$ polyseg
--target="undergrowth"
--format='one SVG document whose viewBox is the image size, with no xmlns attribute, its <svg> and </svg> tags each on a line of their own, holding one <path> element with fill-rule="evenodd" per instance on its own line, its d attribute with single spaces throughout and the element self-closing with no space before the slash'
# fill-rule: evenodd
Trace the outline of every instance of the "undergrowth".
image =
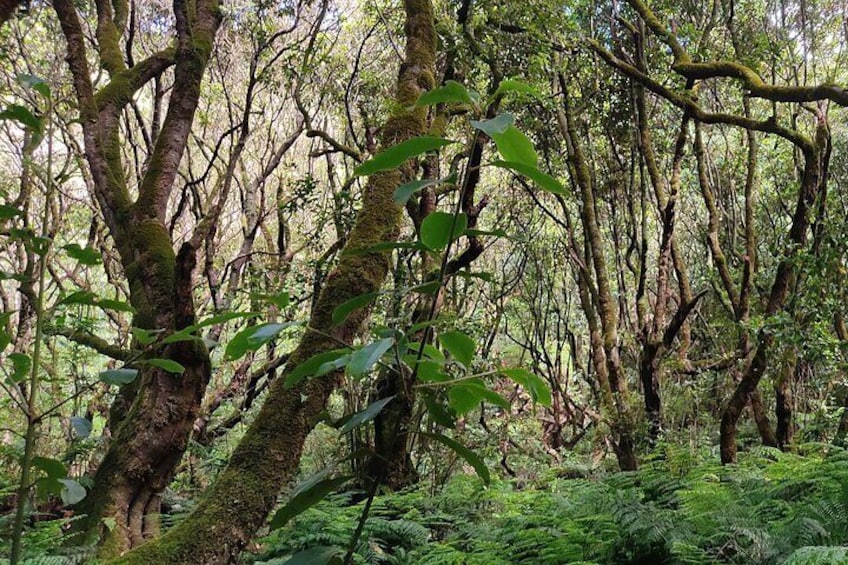
<svg viewBox="0 0 848 565">
<path fill-rule="evenodd" d="M 475 565 L 553 564 L 704 564 L 708 563 L 822 565 L 848 563 L 848 466 L 848 453 L 842 451 L 802 456 L 762 448 L 740 457 L 740 465 L 727 467 L 703 462 L 680 450 L 667 449 L 663 456 L 645 463 L 638 473 L 600 474 L 586 478 L 559 478 L 555 469 L 547 477 L 520 488 L 510 482 L 496 481 L 487 488 L 475 477 L 458 475 L 432 497 L 426 487 L 406 492 L 378 496 L 356 551 L 356 564 Z M 332 496 L 296 518 L 291 524 L 259 540 L 260 551 L 247 559 L 257 564 L 282 565 L 294 553 L 315 546 L 347 547 L 363 505 L 353 502 L 358 492 Z"/>
</svg>

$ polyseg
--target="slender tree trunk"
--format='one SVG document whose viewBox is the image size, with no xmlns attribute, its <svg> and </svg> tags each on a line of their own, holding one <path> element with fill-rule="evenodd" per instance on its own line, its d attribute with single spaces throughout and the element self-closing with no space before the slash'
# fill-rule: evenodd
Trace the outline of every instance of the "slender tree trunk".
<svg viewBox="0 0 848 565">
<path fill-rule="evenodd" d="M 194 512 L 167 533 L 124 556 L 116 563 L 135 564 L 224 564 L 235 558 L 264 521 L 276 502 L 280 486 L 288 483 L 296 472 L 306 436 L 314 426 L 339 378 L 337 374 L 307 380 L 289 388 L 286 384 L 288 371 L 284 371 L 272 384 L 262 408 L 214 485 L 204 494 Z M 289 367 L 295 367 L 316 354 L 338 348 L 339 341 L 349 343 L 356 337 L 367 314 L 366 308 L 356 311 L 341 325 L 333 325 L 332 314 L 337 306 L 354 297 L 379 290 L 389 270 L 389 259 L 384 252 L 351 252 L 396 239 L 400 225 L 400 210 L 393 200 L 394 189 L 414 177 L 415 168 L 411 162 L 399 168 L 370 176 L 363 195 L 363 204 L 338 265 L 329 276 L 316 304 L 306 333 L 291 356 Z M 396 112 L 387 122 L 382 132 L 384 148 L 423 133 L 426 129 L 426 108 L 411 109 L 420 94 L 433 87 L 436 43 L 432 5 L 429 0 L 405 0 L 407 45 L 398 80 Z"/>
<path fill-rule="evenodd" d="M 804 246 L 810 222 L 810 212 L 826 181 L 827 162 L 823 162 L 826 154 L 825 149 L 829 141 L 827 126 L 822 116 L 812 146 L 803 150 L 805 163 L 796 205 L 789 234 L 786 256 L 778 265 L 765 313 L 766 322 L 783 309 L 795 274 L 793 254 Z M 722 463 L 732 463 L 736 461 L 737 447 L 736 442 L 737 422 L 745 406 L 756 389 L 767 367 L 769 351 L 774 341 L 774 336 L 766 329 L 759 331 L 755 352 L 742 378 L 723 411 L 720 428 L 720 450 Z"/>
</svg>

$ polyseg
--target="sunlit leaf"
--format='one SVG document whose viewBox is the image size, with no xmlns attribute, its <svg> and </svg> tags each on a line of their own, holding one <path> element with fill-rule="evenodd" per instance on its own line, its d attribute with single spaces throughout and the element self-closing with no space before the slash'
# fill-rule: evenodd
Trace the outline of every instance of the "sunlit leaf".
<svg viewBox="0 0 848 565">
<path fill-rule="evenodd" d="M 452 80 L 447 80 L 444 85 L 433 89 L 422 94 L 418 99 L 415 105 L 417 107 L 447 103 L 464 103 L 470 105 L 476 104 L 479 100 L 479 96 L 476 92 L 470 91 L 461 84 Z"/>
<path fill-rule="evenodd" d="M 436 250 L 440 250 L 446 247 L 451 240 L 458 237 L 464 232 L 467 227 L 467 217 L 460 213 L 456 217 L 452 214 L 441 212 L 433 212 L 426 217 L 421 224 L 420 233 L 421 242 L 430 249 Z"/>
<path fill-rule="evenodd" d="M 440 334 L 438 339 L 441 345 L 460 363 L 466 367 L 469 367 L 472 361 L 476 347 L 475 341 L 463 333 L 456 331 L 451 331 Z"/>
</svg>

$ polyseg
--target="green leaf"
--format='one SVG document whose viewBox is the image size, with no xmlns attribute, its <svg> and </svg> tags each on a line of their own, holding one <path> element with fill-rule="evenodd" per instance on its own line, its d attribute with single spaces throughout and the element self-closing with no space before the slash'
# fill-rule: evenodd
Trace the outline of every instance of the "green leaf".
<svg viewBox="0 0 848 565">
<path fill-rule="evenodd" d="M 0 204 L 0 220 L 7 220 L 12 218 L 16 216 L 22 216 L 23 214 L 22 210 L 5 204 Z"/>
<path fill-rule="evenodd" d="M 422 180 L 414 180 L 402 185 L 395 190 L 393 198 L 396 204 L 405 205 L 412 196 L 425 188 L 436 185 L 442 182 L 441 179 L 424 179 Z"/>
<path fill-rule="evenodd" d="M 68 473 L 67 468 L 64 463 L 58 460 L 44 457 L 34 457 L 32 461 L 33 466 L 43 471 L 49 478 L 56 479 L 60 479 L 66 477 Z"/>
<path fill-rule="evenodd" d="M 250 326 L 237 333 L 230 341 L 227 345 L 224 358 L 229 361 L 237 360 L 243 356 L 249 351 L 255 351 L 278 335 L 282 330 L 297 324 L 297 322 L 289 322 L 287 323 L 266 323 L 254 326 Z"/>
<path fill-rule="evenodd" d="M 75 438 L 84 439 L 90 436 L 93 426 L 91 421 L 83 417 L 74 416 L 70 418 L 70 422 Z"/>
<path fill-rule="evenodd" d="M 520 174 L 528 178 L 532 181 L 540 188 L 548 192 L 564 196 L 568 195 L 565 187 L 555 178 L 541 171 L 534 166 L 530 166 L 524 163 L 512 161 L 495 161 L 491 163 L 494 166 L 511 170 Z"/>
<path fill-rule="evenodd" d="M 20 105 L 14 104 L 8 106 L 5 111 L 0 112 L 0 120 L 12 120 L 20 123 L 34 132 L 41 132 L 43 123 L 42 119 L 36 116 L 27 108 Z"/>
<path fill-rule="evenodd" d="M 503 133 L 496 133 L 491 136 L 497 147 L 500 154 L 505 161 L 523 164 L 535 168 L 537 165 L 538 157 L 532 143 L 528 137 L 514 126 L 510 124 Z"/>
<path fill-rule="evenodd" d="M 156 358 L 142 360 L 142 363 L 162 369 L 167 372 L 177 374 L 181 374 L 185 371 L 185 367 L 179 363 L 170 359 Z"/>
<path fill-rule="evenodd" d="M 149 330 L 142 328 L 132 327 L 130 331 L 134 338 L 140 345 L 145 346 L 149 345 L 155 341 L 158 334 L 161 333 L 161 330 Z"/>
<path fill-rule="evenodd" d="M 435 250 L 440 250 L 446 247 L 451 240 L 457 238 L 464 232 L 467 227 L 467 218 L 464 213 L 456 216 L 456 221 L 454 221 L 454 215 L 444 212 L 433 212 L 426 217 L 421 224 L 420 233 L 421 242 L 430 249 Z"/>
<path fill-rule="evenodd" d="M 24 380 L 31 370 L 32 365 L 32 361 L 29 355 L 19 352 L 15 352 L 8 355 L 8 359 L 12 361 L 13 371 L 11 377 L 12 381 L 18 383 Z"/>
<path fill-rule="evenodd" d="M 461 84 L 452 80 L 447 80 L 443 86 L 435 88 L 422 94 L 416 102 L 415 107 L 419 107 L 447 103 L 462 103 L 470 105 L 475 105 L 479 99 L 479 94 L 473 92 L 468 90 Z"/>
<path fill-rule="evenodd" d="M 503 369 L 501 373 L 523 387 L 531 396 L 533 401 L 544 406 L 550 407 L 552 402 L 551 392 L 546 382 L 538 376 L 531 372 L 524 369 L 516 368 L 512 369 Z"/>
<path fill-rule="evenodd" d="M 73 505 L 83 500 L 86 495 L 86 489 L 76 481 L 68 479 L 58 479 L 64 485 L 60 494 L 64 505 L 67 506 Z"/>
<path fill-rule="evenodd" d="M 100 381 L 104 382 L 111 385 L 124 385 L 133 382 L 138 374 L 138 370 L 130 368 L 123 368 L 119 369 L 107 370 L 99 373 L 98 377 Z"/>
<path fill-rule="evenodd" d="M 364 374 L 370 370 L 379 360 L 394 344 L 394 338 L 389 337 L 369 344 L 359 349 L 352 354 L 347 365 L 347 371 L 350 376 L 359 376 Z"/>
<path fill-rule="evenodd" d="M 513 125 L 514 121 L 514 117 L 508 113 L 503 113 L 489 120 L 477 121 L 473 120 L 470 122 L 473 127 L 483 132 L 491 138 L 495 135 L 504 133 L 509 126 Z"/>
<path fill-rule="evenodd" d="M 326 479 L 310 485 L 306 489 L 300 488 L 296 489 L 295 492 L 289 502 L 277 511 L 274 515 L 270 523 L 270 530 L 278 529 L 283 526 L 296 516 L 319 502 L 329 494 L 337 489 L 345 483 L 350 480 L 350 476 L 341 476 L 330 479 Z"/>
<path fill-rule="evenodd" d="M 544 97 L 538 90 L 526 83 L 515 79 L 506 79 L 501 81 L 492 97 L 493 98 L 511 92 L 516 92 L 524 94 L 528 94 L 540 100 L 544 98 Z"/>
<path fill-rule="evenodd" d="M 89 247 L 84 248 L 75 243 L 74 243 L 63 246 L 63 249 L 67 252 L 68 256 L 82 264 L 87 265 L 99 265 L 102 261 L 99 251 Z"/>
<path fill-rule="evenodd" d="M 481 403 L 482 399 L 477 390 L 468 387 L 454 386 L 449 389 L 448 393 L 449 405 L 458 415 L 462 415 L 476 408 Z"/>
<path fill-rule="evenodd" d="M 462 333 L 457 331 L 451 331 L 439 335 L 439 342 L 457 361 L 467 368 L 472 362 L 476 345 L 473 339 Z"/>
<path fill-rule="evenodd" d="M 358 176 L 367 176 L 382 171 L 395 169 L 409 159 L 430 151 L 436 150 L 455 142 L 442 138 L 430 136 L 421 136 L 404 141 L 381 152 L 355 169 L 354 174 Z"/>
<path fill-rule="evenodd" d="M 480 478 L 488 485 L 490 481 L 490 473 L 483 460 L 471 450 L 452 439 L 437 433 L 419 432 L 424 436 L 429 437 L 441 443 L 452 450 L 473 467 Z"/>
<path fill-rule="evenodd" d="M 371 292 L 363 294 L 346 301 L 334 309 L 332 316 L 332 322 L 334 325 L 338 325 L 344 322 L 353 311 L 363 308 L 370 304 L 380 294 L 377 292 Z"/>
<path fill-rule="evenodd" d="M 451 428 L 455 427 L 455 420 L 449 409 L 436 399 L 435 395 L 428 391 L 424 391 L 423 394 L 424 403 L 430 416 L 435 423 L 444 427 Z"/>
<path fill-rule="evenodd" d="M 339 434 L 344 434 L 364 424 L 373 420 L 395 397 L 395 395 L 374 402 L 368 405 L 365 409 L 350 416 L 344 423 L 340 430 Z"/>
<path fill-rule="evenodd" d="M 290 388 L 305 378 L 312 376 L 317 372 L 320 367 L 326 363 L 334 361 L 344 356 L 349 352 L 345 349 L 337 349 L 320 353 L 313 356 L 298 365 L 286 375 L 285 387 Z"/>
<path fill-rule="evenodd" d="M 342 562 L 343 550 L 337 547 L 321 546 L 316 546 L 300 552 L 299 552 L 283 563 L 283 565 L 340 565 Z"/>
</svg>

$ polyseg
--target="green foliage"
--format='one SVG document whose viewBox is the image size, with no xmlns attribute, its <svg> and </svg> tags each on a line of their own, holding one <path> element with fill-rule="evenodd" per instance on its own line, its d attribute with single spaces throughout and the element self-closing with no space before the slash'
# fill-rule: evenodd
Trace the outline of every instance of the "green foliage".
<svg viewBox="0 0 848 565">
<path fill-rule="evenodd" d="M 675 448 L 665 448 L 662 455 L 637 472 L 578 478 L 558 478 L 556 468 L 549 477 L 527 486 L 494 480 L 488 488 L 469 476 L 457 475 L 434 497 L 424 487 L 402 493 L 377 496 L 354 562 L 440 565 L 617 563 L 698 564 L 721 563 L 748 564 L 844 564 L 848 530 L 848 453 L 840 451 L 806 457 L 764 449 L 743 456 L 738 467 L 722 467 Z M 279 563 L 290 554 L 314 546 L 347 547 L 363 504 L 354 492 L 328 498 L 294 519 L 292 525 L 274 532 L 262 542 L 264 549 L 257 563 Z"/>
</svg>

